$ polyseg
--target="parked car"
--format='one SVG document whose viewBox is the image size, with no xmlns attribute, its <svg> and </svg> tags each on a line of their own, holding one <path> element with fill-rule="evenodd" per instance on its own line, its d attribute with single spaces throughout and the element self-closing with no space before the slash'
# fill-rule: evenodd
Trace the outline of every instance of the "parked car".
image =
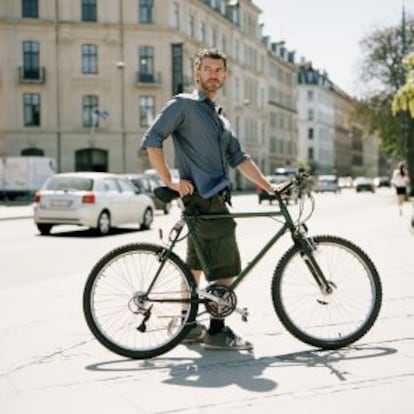
<svg viewBox="0 0 414 414">
<path fill-rule="evenodd" d="M 166 203 L 161 200 L 154 195 L 153 191 L 155 188 L 163 185 L 161 181 L 157 175 L 137 174 L 130 174 L 125 176 L 138 188 L 140 192 L 146 194 L 151 197 L 154 203 L 156 209 L 161 210 L 167 215 L 170 211 L 172 206 L 171 202 Z"/>
<path fill-rule="evenodd" d="M 379 176 L 374 178 L 374 183 L 377 188 L 382 187 L 391 187 L 391 182 L 390 177 L 386 176 Z"/>
<path fill-rule="evenodd" d="M 313 190 L 316 192 L 329 192 L 338 193 L 340 190 L 338 184 L 338 179 L 336 175 L 320 175 L 315 178 L 315 180 Z"/>
<path fill-rule="evenodd" d="M 353 184 L 353 180 L 351 176 L 342 176 L 338 177 L 338 187 L 341 188 L 352 188 Z"/>
<path fill-rule="evenodd" d="M 100 235 L 106 235 L 114 227 L 121 225 L 135 223 L 139 225 L 141 229 L 149 229 L 153 221 L 155 205 L 149 196 L 140 192 L 129 180 L 116 174 L 92 172 L 72 172 L 56 174 L 48 179 L 34 197 L 34 222 L 43 236 L 50 233 L 53 226 L 67 224 L 86 226 L 96 230 Z"/>
<path fill-rule="evenodd" d="M 361 192 L 366 191 L 374 193 L 375 191 L 375 186 L 373 180 L 370 178 L 361 176 L 356 178 L 355 179 L 353 183 L 354 189 L 355 187 L 356 192 Z"/>
<path fill-rule="evenodd" d="M 158 172 L 157 173 L 156 169 L 146 169 L 143 174 L 146 175 L 147 175 L 160 179 Z M 178 169 L 174 168 L 170 168 L 170 172 L 173 180 L 179 180 L 179 173 Z"/>
</svg>

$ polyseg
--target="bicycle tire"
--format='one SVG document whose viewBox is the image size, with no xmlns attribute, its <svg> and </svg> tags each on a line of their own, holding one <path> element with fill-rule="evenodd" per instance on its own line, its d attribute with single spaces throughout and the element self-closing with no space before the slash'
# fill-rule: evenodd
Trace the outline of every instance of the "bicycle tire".
<svg viewBox="0 0 414 414">
<path fill-rule="evenodd" d="M 339 237 L 327 235 L 311 237 L 316 247 L 312 254 L 333 289 L 333 294 L 323 295 L 314 279 L 301 254 L 303 249 L 297 245 L 292 246 L 281 258 L 274 272 L 271 287 L 273 305 L 279 319 L 285 328 L 295 337 L 303 342 L 321 349 L 330 350 L 341 348 L 349 345 L 361 338 L 370 330 L 378 316 L 382 301 L 382 286 L 376 267 L 366 253 L 352 242 Z"/>
<path fill-rule="evenodd" d="M 174 253 L 170 251 L 162 270 L 147 299 L 140 301 L 138 295 L 147 290 L 160 263 L 160 255 L 166 253 L 166 248 L 154 244 L 136 243 L 118 247 L 109 252 L 98 261 L 89 274 L 83 291 L 83 311 L 88 326 L 95 338 L 106 348 L 119 355 L 134 359 L 146 359 L 160 355 L 172 349 L 185 337 L 195 322 L 198 308 L 196 286 L 192 273 L 184 262 Z M 150 317 L 145 321 L 144 312 L 150 308 Z M 187 310 L 183 313 L 183 298 L 187 300 Z"/>
</svg>

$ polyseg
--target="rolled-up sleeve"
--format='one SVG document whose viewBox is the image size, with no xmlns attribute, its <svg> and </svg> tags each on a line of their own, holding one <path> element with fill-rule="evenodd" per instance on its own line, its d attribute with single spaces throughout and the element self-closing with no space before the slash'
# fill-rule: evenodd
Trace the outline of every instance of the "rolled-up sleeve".
<svg viewBox="0 0 414 414">
<path fill-rule="evenodd" d="M 164 140 L 169 137 L 171 133 L 179 127 L 184 118 L 183 115 L 184 114 L 182 100 L 174 98 L 169 101 L 157 116 L 154 121 L 144 134 L 140 144 L 141 148 L 154 147 L 162 147 Z"/>
<path fill-rule="evenodd" d="M 230 166 L 233 168 L 237 167 L 240 163 L 246 160 L 251 158 L 250 155 L 243 151 L 240 144 L 239 140 L 235 137 L 229 132 L 226 133 L 229 134 L 229 141 L 226 150 L 226 158 Z"/>
</svg>

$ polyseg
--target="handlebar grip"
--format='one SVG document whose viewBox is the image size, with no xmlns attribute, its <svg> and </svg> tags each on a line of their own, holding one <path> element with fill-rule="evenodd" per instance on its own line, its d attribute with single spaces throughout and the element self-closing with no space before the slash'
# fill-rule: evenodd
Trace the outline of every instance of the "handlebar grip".
<svg viewBox="0 0 414 414">
<path fill-rule="evenodd" d="M 153 192 L 156 197 L 162 201 L 166 203 L 170 202 L 175 199 L 179 198 L 180 196 L 179 192 L 176 191 L 166 186 L 162 186 L 154 189 Z"/>
</svg>

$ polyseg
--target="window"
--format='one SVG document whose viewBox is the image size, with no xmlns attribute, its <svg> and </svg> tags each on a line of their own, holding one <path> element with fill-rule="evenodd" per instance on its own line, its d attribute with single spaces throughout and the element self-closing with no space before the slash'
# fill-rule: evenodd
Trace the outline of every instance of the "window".
<svg viewBox="0 0 414 414">
<path fill-rule="evenodd" d="M 96 128 L 99 124 L 99 117 L 93 112 L 99 108 L 98 102 L 98 97 L 94 95 L 86 95 L 82 97 L 82 119 L 84 127 L 90 127 L 95 126 Z"/>
<path fill-rule="evenodd" d="M 97 20 L 97 5 L 96 0 L 81 0 L 81 15 L 82 21 L 89 22 L 96 22 Z"/>
<path fill-rule="evenodd" d="M 308 159 L 309 161 L 313 161 L 314 159 L 314 148 L 310 147 L 308 149 Z"/>
<path fill-rule="evenodd" d="M 172 86 L 172 95 L 178 94 L 183 92 L 184 88 L 184 84 L 183 61 L 183 43 L 172 43 L 171 46 L 171 50 L 172 62 L 171 66 Z"/>
<path fill-rule="evenodd" d="M 312 128 L 308 128 L 308 139 L 313 139 L 314 137 L 314 129 Z"/>
<path fill-rule="evenodd" d="M 97 74 L 98 70 L 98 56 L 97 46 L 92 44 L 83 44 L 81 49 L 82 57 L 81 56 L 82 62 L 82 74 Z"/>
<path fill-rule="evenodd" d="M 104 180 L 104 187 L 106 192 L 120 192 L 119 181 L 111 178 L 109 178 Z"/>
<path fill-rule="evenodd" d="M 313 109 L 309 109 L 308 112 L 308 120 L 312 120 L 310 121 L 314 120 L 314 111 Z"/>
<path fill-rule="evenodd" d="M 27 147 L 23 149 L 22 149 L 20 153 L 21 156 L 43 156 L 45 155 L 44 151 L 40 148 L 34 147 Z"/>
<path fill-rule="evenodd" d="M 121 190 L 121 192 L 126 193 L 132 193 L 132 194 L 136 192 L 136 190 L 132 183 L 131 183 L 128 181 L 123 180 L 119 179 L 120 180 L 117 180 L 119 186 Z"/>
<path fill-rule="evenodd" d="M 180 22 L 179 21 L 179 13 L 180 15 L 179 5 L 177 2 L 173 2 L 172 5 L 171 25 L 173 28 L 177 28 L 178 30 Z"/>
<path fill-rule="evenodd" d="M 24 126 L 40 126 L 40 94 L 24 94 L 23 98 L 24 102 Z"/>
<path fill-rule="evenodd" d="M 22 0 L 22 17 L 35 18 L 39 17 L 38 16 L 38 0 Z"/>
<path fill-rule="evenodd" d="M 152 96 L 141 96 L 139 102 L 139 112 L 140 126 L 142 127 L 146 127 L 150 125 L 155 116 L 155 98 Z"/>
<path fill-rule="evenodd" d="M 40 79 L 39 54 L 39 43 L 31 41 L 23 41 L 23 79 Z"/>
<path fill-rule="evenodd" d="M 207 44 L 207 29 L 206 24 L 207 23 L 203 22 L 201 24 L 201 42 L 205 44 L 206 42 Z"/>
<path fill-rule="evenodd" d="M 139 62 L 138 61 L 139 69 L 139 82 L 147 82 L 149 83 L 154 82 L 154 51 L 152 47 L 147 46 L 143 46 L 138 49 L 139 58 L 138 56 Z"/>
<path fill-rule="evenodd" d="M 227 53 L 227 42 L 226 35 L 224 34 L 222 34 L 222 38 L 221 45 L 222 43 L 221 49 L 222 47 L 223 52 Z"/>
<path fill-rule="evenodd" d="M 188 24 L 189 25 L 188 29 L 190 37 L 193 38 L 195 37 L 195 18 L 192 14 L 191 16 L 190 14 Z"/>
<path fill-rule="evenodd" d="M 211 37 L 212 39 L 211 43 L 214 47 L 218 47 L 217 40 L 218 36 L 217 33 L 217 29 L 215 28 L 214 27 L 211 31 Z"/>
<path fill-rule="evenodd" d="M 139 23 L 148 24 L 153 23 L 153 0 L 139 0 Z"/>
<path fill-rule="evenodd" d="M 313 101 L 314 97 L 314 91 L 312 90 L 308 90 L 307 93 L 307 100 L 309 101 Z"/>
<path fill-rule="evenodd" d="M 103 149 L 95 148 L 86 148 L 75 151 L 75 171 L 91 171 L 108 172 L 108 151 Z"/>
</svg>

